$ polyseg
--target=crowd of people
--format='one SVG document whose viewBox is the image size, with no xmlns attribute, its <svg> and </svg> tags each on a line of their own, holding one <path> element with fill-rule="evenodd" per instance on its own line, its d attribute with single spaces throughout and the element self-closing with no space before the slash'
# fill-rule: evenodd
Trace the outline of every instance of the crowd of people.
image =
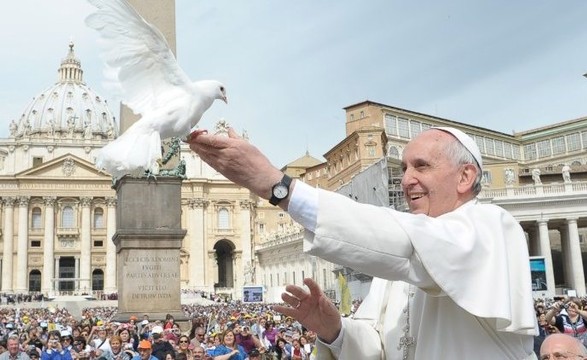
<svg viewBox="0 0 587 360">
<path fill-rule="evenodd" d="M 212 305 L 183 305 L 182 309 L 191 326 L 182 326 L 169 314 L 165 320 L 149 319 L 148 314 L 138 314 L 125 321 L 115 321 L 117 307 L 84 308 L 81 317 L 75 317 L 65 308 L 51 307 L 29 308 L 7 307 L 0 310 L 0 360 L 5 352 L 6 359 L 33 360 L 223 360 L 255 360 L 266 359 L 309 360 L 315 358 L 316 334 L 303 328 L 299 323 L 272 310 L 272 304 L 231 302 L 217 302 Z M 575 338 L 578 343 L 568 342 L 581 351 L 587 343 L 587 310 L 587 299 L 556 297 L 552 299 L 539 299 L 534 303 L 540 332 L 535 339 L 535 353 L 539 356 L 541 347 L 548 346 L 545 340 L 553 334 L 561 334 Z M 355 302 L 352 308 L 356 309 L 360 302 Z"/>
<path fill-rule="evenodd" d="M 7 359 L 22 360 L 198 360 L 206 359 L 223 360 L 257 360 L 266 359 L 309 360 L 314 358 L 316 335 L 289 317 L 284 317 L 272 310 L 269 304 L 245 304 L 238 301 L 216 303 L 212 305 L 182 305 L 183 310 L 189 325 L 181 325 L 171 314 L 164 319 L 150 319 L 148 314 L 138 314 L 123 321 L 115 321 L 117 307 L 84 308 L 81 317 L 75 317 L 67 309 L 55 307 L 31 308 L 6 307 L 0 310 L 0 360 L 6 351 Z"/>
<path fill-rule="evenodd" d="M 554 334 L 563 334 L 577 339 L 577 347 L 581 348 L 583 352 L 581 355 L 587 358 L 587 318 L 587 298 L 583 298 L 560 296 L 556 297 L 547 299 L 537 299 L 535 302 L 535 308 L 539 331 L 535 339 L 534 345 L 536 354 L 540 354 L 540 349 L 548 337 Z"/>
</svg>

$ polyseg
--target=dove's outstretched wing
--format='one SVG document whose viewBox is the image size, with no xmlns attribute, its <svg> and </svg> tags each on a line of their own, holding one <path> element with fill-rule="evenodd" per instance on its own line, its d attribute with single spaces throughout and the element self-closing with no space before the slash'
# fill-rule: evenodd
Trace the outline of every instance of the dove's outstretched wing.
<svg viewBox="0 0 587 360">
<path fill-rule="evenodd" d="M 117 77 L 122 93 L 123 102 L 137 114 L 145 114 L 168 101 L 168 97 L 160 95 L 178 92 L 178 88 L 188 88 L 191 81 L 179 66 L 162 33 L 155 27 L 145 21 L 130 4 L 123 0 L 87 0 L 99 10 L 86 18 L 86 24 L 99 32 L 104 50 L 102 54 L 111 74 Z"/>
</svg>

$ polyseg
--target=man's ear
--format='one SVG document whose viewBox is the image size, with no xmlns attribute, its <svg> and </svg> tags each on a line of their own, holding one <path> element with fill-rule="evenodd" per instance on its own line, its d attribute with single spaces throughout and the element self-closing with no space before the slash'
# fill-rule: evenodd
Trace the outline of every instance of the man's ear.
<svg viewBox="0 0 587 360">
<path fill-rule="evenodd" d="M 461 167 L 460 174 L 459 182 L 457 186 L 457 191 L 462 194 L 472 190 L 473 185 L 477 176 L 478 169 L 472 164 L 466 164 Z"/>
</svg>

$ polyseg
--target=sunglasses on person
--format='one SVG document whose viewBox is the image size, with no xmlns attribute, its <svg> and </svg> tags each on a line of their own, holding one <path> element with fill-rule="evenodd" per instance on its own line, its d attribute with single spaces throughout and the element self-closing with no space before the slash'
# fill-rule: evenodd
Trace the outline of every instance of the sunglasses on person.
<svg viewBox="0 0 587 360">
<path fill-rule="evenodd" d="M 189 341 L 187 340 L 179 340 L 180 345 L 182 343 L 189 343 Z"/>
</svg>

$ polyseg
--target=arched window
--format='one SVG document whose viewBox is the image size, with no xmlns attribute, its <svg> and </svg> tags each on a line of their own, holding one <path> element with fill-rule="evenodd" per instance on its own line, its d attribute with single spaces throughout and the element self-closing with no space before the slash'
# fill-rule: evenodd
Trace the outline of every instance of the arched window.
<svg viewBox="0 0 587 360">
<path fill-rule="evenodd" d="M 38 270 L 32 270 L 29 274 L 29 291 L 32 292 L 40 292 L 41 290 L 41 272 Z"/>
<path fill-rule="evenodd" d="M 104 272 L 100 269 L 95 269 L 92 273 L 92 290 L 95 291 L 100 291 L 104 290 Z"/>
<path fill-rule="evenodd" d="M 228 209 L 224 208 L 220 208 L 218 211 L 218 229 L 225 229 L 223 230 L 229 229 L 230 224 L 229 221 L 229 213 Z"/>
<path fill-rule="evenodd" d="M 99 228 L 104 228 L 104 212 L 102 208 L 99 207 L 94 210 L 94 228 L 101 229 Z"/>
<path fill-rule="evenodd" d="M 390 146 L 388 153 L 388 155 L 390 158 L 399 159 L 400 157 L 398 148 L 394 146 Z"/>
<path fill-rule="evenodd" d="M 42 228 L 42 224 L 41 209 L 37 207 L 36 207 L 32 209 L 31 220 L 32 224 L 31 225 L 33 229 L 40 229 Z"/>
<path fill-rule="evenodd" d="M 70 206 L 65 206 L 62 211 L 62 215 L 61 224 L 62 228 L 73 228 L 75 227 L 74 216 L 74 211 L 72 207 Z"/>
</svg>

